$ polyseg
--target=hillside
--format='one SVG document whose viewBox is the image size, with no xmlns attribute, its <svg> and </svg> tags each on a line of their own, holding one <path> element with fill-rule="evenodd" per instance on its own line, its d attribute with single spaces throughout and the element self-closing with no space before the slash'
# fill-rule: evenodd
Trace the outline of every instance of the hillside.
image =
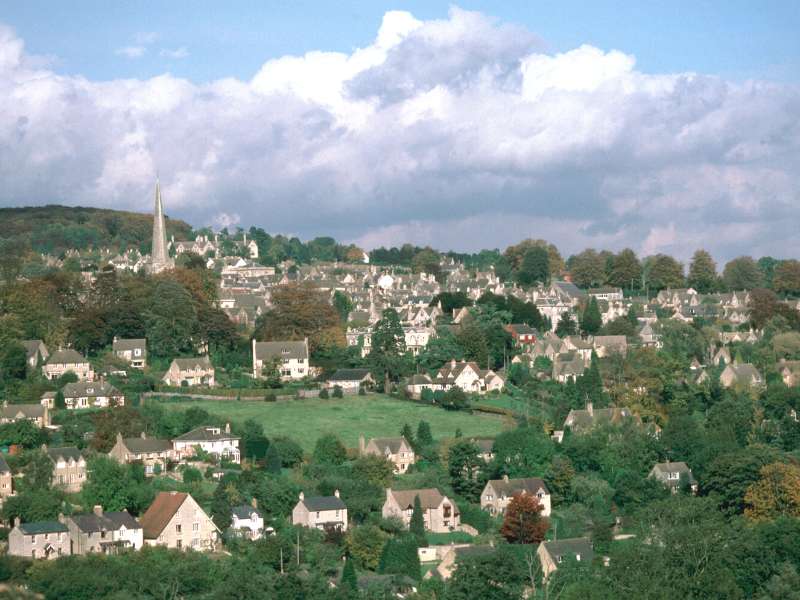
<svg viewBox="0 0 800 600">
<path fill-rule="evenodd" d="M 71 207 L 56 205 L 49 205 L 41 207 L 0 208 L 0 240 L 10 240 L 36 252 L 59 255 L 68 249 L 74 248 L 82 250 L 94 247 L 109 247 L 121 250 L 133 248 L 149 251 L 152 232 L 152 215 L 148 214 L 97 208 Z M 191 233 L 191 226 L 184 222 L 167 218 L 167 233 L 179 239 L 187 239 Z"/>
</svg>

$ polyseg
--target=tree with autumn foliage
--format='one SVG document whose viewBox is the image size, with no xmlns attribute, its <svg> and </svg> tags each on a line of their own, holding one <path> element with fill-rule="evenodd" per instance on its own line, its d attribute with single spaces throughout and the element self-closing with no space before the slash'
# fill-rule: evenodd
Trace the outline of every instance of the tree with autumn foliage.
<svg viewBox="0 0 800 600">
<path fill-rule="evenodd" d="M 328 300 L 327 294 L 312 285 L 303 283 L 278 286 L 272 293 L 272 308 L 259 317 L 256 324 L 255 338 L 260 341 L 289 340 L 301 340 L 307 337 L 309 341 L 309 346 L 312 353 L 317 349 L 324 346 L 341 346 L 345 344 L 344 334 L 338 313 Z"/>
<path fill-rule="evenodd" d="M 541 515 L 543 506 L 535 495 L 516 493 L 512 498 L 506 509 L 503 523 L 500 532 L 509 543 L 524 544 L 539 543 L 545 539 L 545 535 L 549 527 L 549 521 Z"/>
<path fill-rule="evenodd" d="M 745 516 L 755 521 L 771 520 L 781 516 L 800 517 L 800 465 L 789 463 L 776 462 L 763 467 L 760 472 L 761 478 L 751 485 L 745 495 Z"/>
</svg>

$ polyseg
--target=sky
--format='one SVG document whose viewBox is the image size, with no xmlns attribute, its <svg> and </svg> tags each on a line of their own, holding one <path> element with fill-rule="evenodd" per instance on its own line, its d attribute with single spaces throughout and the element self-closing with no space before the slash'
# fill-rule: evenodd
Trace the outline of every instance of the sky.
<svg viewBox="0 0 800 600">
<path fill-rule="evenodd" d="M 48 2 L 0 3 L 0 206 L 63 204 L 150 211 L 155 173 L 159 174 L 167 213 L 198 226 L 256 226 L 306 239 L 323 234 L 368 248 L 408 243 L 460 250 L 505 247 L 527 237 L 548 239 L 568 254 L 588 247 L 670 253 L 685 260 L 701 246 L 723 261 L 741 254 L 800 257 L 800 3 L 771 1 L 576 2 L 384 2 L 378 1 L 294 2 Z"/>
</svg>

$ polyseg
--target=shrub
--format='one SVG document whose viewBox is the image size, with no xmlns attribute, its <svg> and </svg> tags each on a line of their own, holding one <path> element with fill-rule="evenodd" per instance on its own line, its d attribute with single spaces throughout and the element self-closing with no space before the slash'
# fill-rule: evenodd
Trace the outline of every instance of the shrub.
<svg viewBox="0 0 800 600">
<path fill-rule="evenodd" d="M 341 386 L 337 385 L 334 385 L 332 396 L 335 398 L 342 398 L 343 396 L 343 390 Z"/>
<path fill-rule="evenodd" d="M 320 391 L 319 396 L 320 399 L 328 399 L 329 397 L 328 389 L 323 387 Z"/>
<path fill-rule="evenodd" d="M 264 397 L 264 401 L 267 402 L 275 402 L 277 401 L 277 397 L 275 393 L 273 392 L 267 392 Z"/>
<path fill-rule="evenodd" d="M 360 396 L 364 396 L 366 395 L 366 391 L 365 386 L 361 385 L 360 387 L 359 385 L 358 394 Z"/>
</svg>

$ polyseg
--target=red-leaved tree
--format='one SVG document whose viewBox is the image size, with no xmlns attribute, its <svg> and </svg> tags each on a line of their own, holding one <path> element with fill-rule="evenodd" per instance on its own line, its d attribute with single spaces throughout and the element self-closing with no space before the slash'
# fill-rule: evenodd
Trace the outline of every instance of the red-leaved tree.
<svg viewBox="0 0 800 600">
<path fill-rule="evenodd" d="M 527 544 L 538 543 L 544 540 L 547 531 L 549 527 L 549 521 L 540 514 L 544 508 L 535 495 L 518 493 L 514 495 L 506 509 L 504 520 L 500 532 L 509 543 Z"/>
</svg>

